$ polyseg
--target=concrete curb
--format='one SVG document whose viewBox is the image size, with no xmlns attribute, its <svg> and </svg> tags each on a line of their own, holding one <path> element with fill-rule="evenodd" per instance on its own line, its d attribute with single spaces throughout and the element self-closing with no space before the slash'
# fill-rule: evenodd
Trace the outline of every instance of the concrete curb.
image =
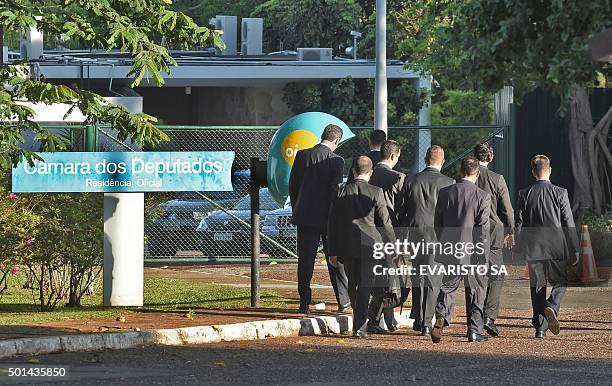
<svg viewBox="0 0 612 386">
<path fill-rule="evenodd" d="M 255 321 L 233 324 L 150 330 L 137 332 L 97 333 L 30 338 L 13 339 L 0 341 L 0 359 L 20 355 L 35 355 L 64 352 L 95 351 L 110 349 L 123 349 L 157 345 L 174 345 L 199 344 L 243 340 L 256 340 L 280 337 L 309 336 L 335 334 L 344 334 L 352 331 L 352 315 L 338 315 L 336 316 L 321 316 L 291 319 Z M 411 327 L 413 322 L 408 316 L 410 314 L 405 312 L 402 314 L 396 313 L 396 317 L 399 327 Z"/>
</svg>

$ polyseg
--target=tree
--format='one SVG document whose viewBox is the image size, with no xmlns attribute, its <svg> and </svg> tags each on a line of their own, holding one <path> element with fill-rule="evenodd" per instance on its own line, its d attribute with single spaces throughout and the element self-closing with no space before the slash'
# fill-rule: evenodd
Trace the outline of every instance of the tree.
<svg viewBox="0 0 612 386">
<path fill-rule="evenodd" d="M 269 0 L 253 11 L 252 16 L 264 18 L 265 31 L 264 36 L 264 45 L 268 51 L 277 51 L 282 45 L 283 49 L 295 50 L 299 47 L 330 47 L 337 53 L 342 46 L 347 46 L 351 39 L 350 31 L 357 29 L 361 12 L 361 8 L 355 0 Z"/>
<path fill-rule="evenodd" d="M 170 73 L 171 67 L 176 64 L 168 50 L 169 46 L 175 48 L 213 44 L 218 46 L 222 44 L 218 33 L 197 25 L 190 17 L 169 8 L 172 0 L 4 0 L 0 6 L 0 26 L 7 30 L 20 31 L 35 27 L 47 34 L 55 36 L 63 35 L 91 49 L 118 50 L 131 53 L 132 65 L 129 74 L 134 76 L 132 86 L 137 86 L 146 77 L 152 77 L 159 87 L 164 84 L 162 73 Z M 86 124 L 107 123 L 118 131 L 118 140 L 129 138 L 139 143 L 154 145 L 169 138 L 155 126 L 156 118 L 146 114 L 131 114 L 124 107 L 105 103 L 100 96 L 89 91 L 63 85 L 54 85 L 41 80 L 30 79 L 28 71 L 16 66 L 3 66 L 0 72 L 0 83 L 6 86 L 0 89 L 0 168 L 7 169 L 25 156 L 29 162 L 38 157 L 34 153 L 21 148 L 24 141 L 22 133 L 26 129 L 34 132 L 36 140 L 41 143 L 43 151 L 54 151 L 66 148 L 66 141 L 42 127 L 33 120 L 34 111 L 18 102 L 27 100 L 36 103 L 67 103 L 81 110 L 86 117 Z M 163 36 L 166 44 L 160 44 Z"/>
<path fill-rule="evenodd" d="M 605 79 L 611 75 L 611 66 L 607 63 L 597 63 L 592 60 L 588 48 L 589 39 L 595 34 L 612 25 L 612 0 L 577 1 L 545 0 L 540 1 L 522 0 L 489 1 L 483 0 L 462 1 L 454 0 L 437 1 L 419 0 L 414 8 L 415 33 L 407 36 L 402 46 L 416 69 L 431 72 L 435 78 L 449 88 L 494 92 L 506 85 L 514 86 L 518 98 L 537 87 L 543 87 L 553 91 L 562 97 L 564 109 L 568 114 L 571 149 L 572 169 L 575 181 L 573 208 L 580 214 L 590 210 L 598 214 L 603 212 L 612 202 L 612 155 L 606 142 L 612 117 L 612 108 L 594 125 L 588 98 L 588 87 L 605 86 Z"/>
</svg>

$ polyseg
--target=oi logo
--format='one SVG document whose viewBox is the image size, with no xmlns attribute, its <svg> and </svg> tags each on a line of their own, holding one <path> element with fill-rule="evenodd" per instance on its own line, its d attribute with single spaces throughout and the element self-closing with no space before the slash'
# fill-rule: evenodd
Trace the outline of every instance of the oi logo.
<svg viewBox="0 0 612 386">
<path fill-rule="evenodd" d="M 306 149 L 310 148 L 314 146 L 318 143 L 317 137 L 311 132 L 306 130 L 297 130 L 291 132 L 286 136 L 281 145 L 281 152 L 283 157 L 291 167 L 293 164 L 298 150 Z"/>
</svg>

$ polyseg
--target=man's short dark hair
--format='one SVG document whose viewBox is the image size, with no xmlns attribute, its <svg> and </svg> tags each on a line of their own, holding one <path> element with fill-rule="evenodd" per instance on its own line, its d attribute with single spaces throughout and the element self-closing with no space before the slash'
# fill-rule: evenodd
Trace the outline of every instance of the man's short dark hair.
<svg viewBox="0 0 612 386">
<path fill-rule="evenodd" d="M 531 165 L 533 174 L 538 177 L 542 176 L 549 171 L 550 167 L 550 162 L 549 158 L 545 155 L 535 155 L 531 160 Z"/>
<path fill-rule="evenodd" d="M 425 161 L 427 165 L 438 164 L 444 160 L 444 151 L 442 147 L 438 145 L 434 145 L 427 149 L 425 160 Z"/>
<path fill-rule="evenodd" d="M 473 176 L 478 172 L 479 168 L 479 162 L 476 158 L 472 157 L 468 157 L 464 159 L 463 158 L 461 165 L 461 172 L 463 176 L 464 177 Z"/>
<path fill-rule="evenodd" d="M 343 134 L 343 130 L 338 126 L 333 124 L 330 124 L 325 127 L 320 139 L 332 142 L 336 140 L 337 139 L 341 139 Z"/>
<path fill-rule="evenodd" d="M 378 129 L 376 129 L 370 133 L 369 141 L 370 141 L 371 146 L 377 146 L 375 147 L 381 146 L 386 139 L 387 137 L 386 132 L 382 130 Z"/>
<path fill-rule="evenodd" d="M 490 143 L 484 142 L 475 146 L 473 151 L 473 155 L 478 161 L 483 162 L 492 162 L 494 154 L 493 148 Z"/>
<path fill-rule="evenodd" d="M 388 140 L 384 141 L 381 147 L 381 158 L 382 160 L 386 160 L 390 159 L 392 154 L 399 156 L 401 151 L 401 147 L 400 147 L 399 143 L 393 140 Z"/>
<path fill-rule="evenodd" d="M 357 176 L 358 175 L 363 175 L 368 174 L 372 169 L 372 165 L 373 167 L 372 160 L 367 156 L 363 155 L 358 157 L 356 161 L 353 169 Z"/>
</svg>

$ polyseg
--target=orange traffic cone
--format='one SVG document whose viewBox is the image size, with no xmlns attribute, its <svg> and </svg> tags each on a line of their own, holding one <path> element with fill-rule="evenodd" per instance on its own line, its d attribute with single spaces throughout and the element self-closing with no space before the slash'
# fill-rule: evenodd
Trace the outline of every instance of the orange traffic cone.
<svg viewBox="0 0 612 386">
<path fill-rule="evenodd" d="M 587 224 L 581 226 L 580 253 L 580 272 L 579 281 L 584 283 L 600 281 L 598 274 L 593 252 Z"/>
</svg>

